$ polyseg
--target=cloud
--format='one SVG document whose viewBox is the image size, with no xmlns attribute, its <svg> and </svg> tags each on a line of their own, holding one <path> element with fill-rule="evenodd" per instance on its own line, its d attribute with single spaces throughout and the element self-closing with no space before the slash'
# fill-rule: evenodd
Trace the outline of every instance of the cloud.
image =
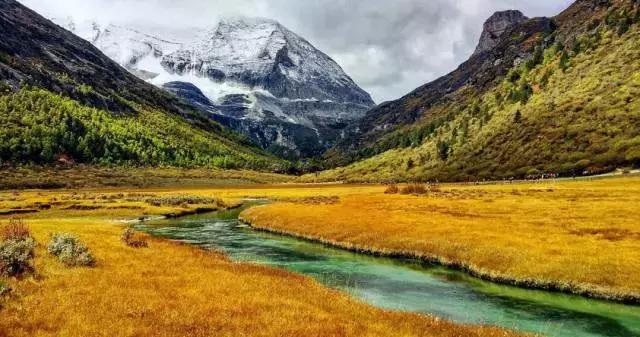
<svg viewBox="0 0 640 337">
<path fill-rule="evenodd" d="M 426 83 L 453 70 L 472 53 L 479 38 L 483 21 L 496 10 L 519 9 L 527 16 L 553 16 L 569 5 L 570 0 L 539 0 L 535 2 L 526 2 L 514 0 L 326 0 L 243 0 L 239 1 L 211 0 L 22 0 L 24 4 L 49 17 L 72 17 L 76 20 L 96 20 L 102 23 L 149 25 L 172 28 L 212 26 L 221 17 L 239 15 L 265 17 L 277 20 L 306 39 L 336 60 L 357 83 L 371 94 L 377 102 L 398 98 Z"/>
</svg>

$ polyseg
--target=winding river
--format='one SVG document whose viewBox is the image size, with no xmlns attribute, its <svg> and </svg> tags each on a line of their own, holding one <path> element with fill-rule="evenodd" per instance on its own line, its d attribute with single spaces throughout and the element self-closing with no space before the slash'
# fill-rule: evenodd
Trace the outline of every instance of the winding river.
<svg viewBox="0 0 640 337">
<path fill-rule="evenodd" d="M 460 272 L 411 260 L 402 260 L 368 256 L 349 252 L 302 240 L 254 231 L 236 220 L 242 209 L 237 209 L 177 219 L 160 220 L 136 225 L 136 228 L 154 235 L 203 247 L 223 251 L 234 260 L 270 265 L 311 276 L 327 286 L 340 289 L 363 301 L 382 308 L 430 314 L 458 322 L 494 325 L 522 331 L 539 333 L 551 337 L 640 337 L 640 306 L 630 306 L 556 293 L 524 289 L 482 281 Z"/>
</svg>

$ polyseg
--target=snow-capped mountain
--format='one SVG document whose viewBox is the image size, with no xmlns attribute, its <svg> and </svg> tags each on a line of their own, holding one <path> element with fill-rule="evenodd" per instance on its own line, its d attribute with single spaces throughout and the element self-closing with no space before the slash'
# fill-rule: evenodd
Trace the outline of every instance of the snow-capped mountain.
<svg viewBox="0 0 640 337">
<path fill-rule="evenodd" d="M 70 20 L 55 20 L 61 25 L 93 43 L 108 56 L 141 78 L 173 92 L 186 99 L 200 98 L 196 105 L 220 122 L 246 134 L 261 146 L 282 153 L 306 156 L 318 154 L 330 147 L 347 124 L 362 117 L 374 103 L 368 93 L 358 87 L 336 62 L 302 38 L 275 21 L 266 19 L 233 18 L 221 20 L 214 28 L 173 30 L 109 25 L 104 26 L 91 22 L 78 24 Z M 200 94 L 210 103 L 205 105 Z"/>
</svg>

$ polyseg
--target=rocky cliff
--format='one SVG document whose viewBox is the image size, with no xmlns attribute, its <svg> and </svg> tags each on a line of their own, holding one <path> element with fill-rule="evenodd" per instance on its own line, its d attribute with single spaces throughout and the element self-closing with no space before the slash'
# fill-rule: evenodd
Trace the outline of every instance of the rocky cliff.
<svg viewBox="0 0 640 337">
<path fill-rule="evenodd" d="M 501 37 L 508 27 L 525 21 L 529 19 L 518 10 L 508 10 L 494 13 L 483 25 L 483 31 L 481 35 L 479 43 L 475 50 L 474 55 L 493 49 L 500 41 Z"/>
</svg>

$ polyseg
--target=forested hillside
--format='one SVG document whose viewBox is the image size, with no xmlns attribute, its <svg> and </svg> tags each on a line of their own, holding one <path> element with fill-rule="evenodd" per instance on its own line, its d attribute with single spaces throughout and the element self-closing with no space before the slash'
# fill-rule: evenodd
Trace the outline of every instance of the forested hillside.
<svg viewBox="0 0 640 337">
<path fill-rule="evenodd" d="M 274 160 L 262 155 L 256 150 L 248 150 L 217 134 L 224 131 L 212 132 L 193 127 L 178 116 L 174 116 L 152 109 L 141 108 L 139 113 L 132 115 L 115 116 L 103 110 L 84 106 L 72 100 L 41 89 L 23 89 L 18 92 L 0 96 L 0 141 L 0 160 L 10 163 L 20 163 L 31 162 L 39 164 L 52 163 L 65 157 L 77 162 L 97 164 L 141 165 L 155 166 L 162 165 L 187 166 L 204 166 L 226 168 L 250 168 L 273 169 Z"/>
<path fill-rule="evenodd" d="M 468 85 L 450 95 L 416 122 L 386 134 L 364 149 L 379 154 L 346 167 L 325 172 L 308 180 L 390 181 L 397 180 L 454 180 L 459 181 L 534 176 L 544 173 L 553 173 L 568 176 L 605 172 L 615 168 L 636 166 L 640 164 L 640 61 L 640 13 L 636 1 L 612 1 L 606 9 L 594 12 L 585 20 L 584 11 L 580 6 L 594 1 L 578 1 L 573 7 L 554 19 L 554 25 L 561 27 L 547 35 L 543 33 L 528 38 L 531 55 L 515 66 L 490 89 L 481 94 Z M 521 36 L 513 35 L 509 39 L 518 40 Z"/>
<path fill-rule="evenodd" d="M 0 165 L 47 164 L 58 162 L 115 165 L 241 168 L 278 171 L 286 167 L 285 162 L 256 149 L 246 138 L 230 132 L 173 95 L 142 81 L 108 58 L 88 42 L 74 35 L 13 0 L 0 1 Z"/>
</svg>

